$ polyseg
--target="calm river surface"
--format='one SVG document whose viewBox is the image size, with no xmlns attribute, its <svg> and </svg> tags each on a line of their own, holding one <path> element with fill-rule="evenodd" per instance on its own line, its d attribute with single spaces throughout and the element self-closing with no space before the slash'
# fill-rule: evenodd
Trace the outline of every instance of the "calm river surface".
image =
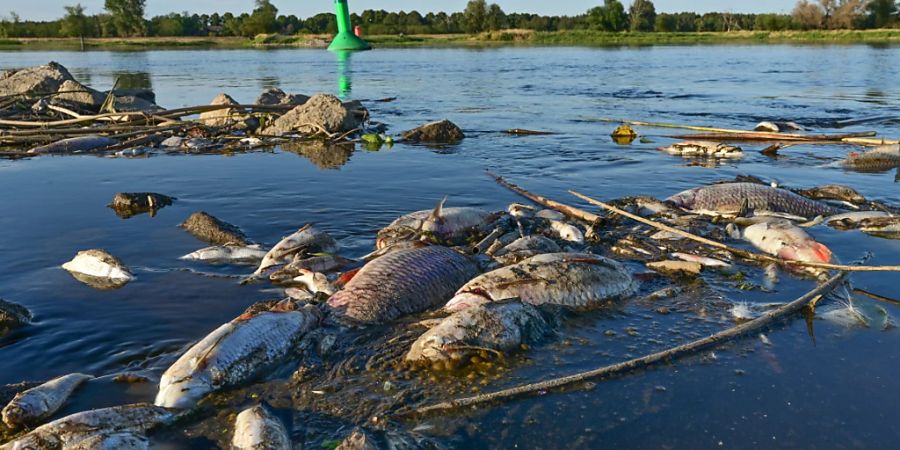
<svg viewBox="0 0 900 450">
<path fill-rule="evenodd" d="M 240 274 L 246 269 L 185 264 L 176 257 L 205 246 L 175 225 L 201 209 L 241 227 L 251 239 L 270 245 L 310 221 L 337 237 L 346 256 L 360 256 L 372 250 L 375 232 L 402 213 L 431 207 L 446 194 L 450 205 L 502 209 L 517 198 L 484 175 L 489 168 L 537 192 L 579 205 L 565 190 L 574 189 L 605 199 L 642 194 L 664 197 L 690 187 L 746 173 L 795 187 L 834 183 L 850 184 L 869 198 L 900 205 L 898 173 L 858 174 L 827 166 L 851 149 L 837 146 L 797 146 L 770 160 L 748 144 L 744 157 L 710 169 L 654 150 L 675 130 L 639 128 L 652 142 L 619 147 L 607 137 L 615 125 L 590 120 L 609 117 L 746 129 L 763 119 L 792 120 L 820 132 L 873 130 L 893 138 L 900 137 L 900 47 L 844 46 L 700 46 L 607 49 L 567 48 L 435 49 L 378 50 L 354 55 L 347 62 L 321 50 L 92 52 L 0 52 L 0 69 L 60 61 L 83 83 L 106 90 L 116 77 L 155 89 L 158 104 L 171 108 L 208 103 L 220 91 L 248 104 L 267 86 L 298 93 L 330 92 L 361 100 L 393 134 L 430 120 L 450 118 L 468 134 L 462 144 L 441 150 L 401 145 L 373 153 L 358 148 L 343 165 L 321 163 L 281 150 L 225 156 L 155 156 L 148 158 L 48 157 L 0 162 L 0 297 L 27 306 L 36 316 L 32 325 L 0 339 L 0 384 L 43 380 L 76 370 L 105 377 L 78 391 L 62 413 L 129 402 L 152 401 L 156 386 L 111 383 L 109 376 L 130 369 L 158 376 L 182 349 L 257 301 L 273 297 L 265 285 L 241 286 L 233 279 L 202 276 L 195 271 Z M 482 410 L 405 423 L 453 448 L 897 448 L 900 437 L 900 332 L 891 326 L 846 327 L 826 321 L 797 319 L 767 331 L 770 346 L 753 336 L 713 352 L 577 390 L 528 398 Z M 504 377 L 482 388 L 486 391 L 544 377 L 581 371 L 680 343 L 728 325 L 727 319 L 710 324 L 690 314 L 661 315 L 637 301 L 614 313 L 589 316 L 533 350 Z M 81 284 L 59 267 L 81 249 L 104 247 L 132 267 L 138 278 L 120 290 L 98 291 Z M 873 253 L 869 264 L 900 264 L 900 242 L 819 227 L 812 232 L 845 262 Z M 345 435 L 348 424 L 280 409 L 296 441 L 315 449 Z M 105 206 L 118 191 L 154 191 L 179 198 L 156 215 L 121 219 Z M 794 299 L 813 285 L 784 274 L 775 292 L 719 290 L 718 295 L 731 299 L 767 302 Z M 160 448 L 214 448 L 217 439 L 209 433 L 175 431 L 153 439 Z M 897 274 L 853 275 L 853 285 L 889 297 L 900 297 Z M 555 135 L 512 137 L 498 132 L 512 127 L 551 131 Z M 900 308 L 887 304 L 870 304 L 898 318 Z M 273 380 L 289 376 L 296 363 Z"/>
</svg>

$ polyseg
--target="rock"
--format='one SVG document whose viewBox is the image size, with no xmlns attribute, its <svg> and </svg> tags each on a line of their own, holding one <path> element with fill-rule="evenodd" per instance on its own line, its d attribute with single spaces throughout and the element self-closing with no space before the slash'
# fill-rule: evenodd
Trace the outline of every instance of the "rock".
<svg viewBox="0 0 900 450">
<path fill-rule="evenodd" d="M 363 431 L 357 428 L 334 449 L 337 450 L 375 450 L 378 448 L 370 437 Z"/>
<path fill-rule="evenodd" d="M 343 103 L 335 96 L 328 94 L 316 94 L 305 103 L 293 109 L 277 119 L 268 127 L 263 130 L 264 135 L 280 135 L 292 133 L 313 134 L 323 131 L 330 133 L 346 132 L 359 127 L 368 117 L 368 111 L 358 102 L 351 102 Z"/>
<path fill-rule="evenodd" d="M 237 227 L 220 220 L 212 216 L 205 212 L 201 211 L 193 214 L 181 224 L 179 226 L 185 229 L 199 239 L 216 245 L 234 244 L 246 246 L 251 244 L 241 230 Z"/>
<path fill-rule="evenodd" d="M 118 88 L 113 90 L 113 94 L 117 97 L 136 97 L 155 104 L 156 102 L 156 98 L 155 94 L 151 89 L 145 88 Z M 108 94 L 108 91 L 103 93 L 104 97 Z"/>
<path fill-rule="evenodd" d="M 32 316 L 29 310 L 23 306 L 0 299 L 0 337 L 11 330 L 26 324 L 31 320 Z"/>
<path fill-rule="evenodd" d="M 157 112 L 165 110 L 153 102 L 149 101 L 142 97 L 134 95 L 128 95 L 124 96 L 115 96 L 114 108 L 116 112 Z"/>
<path fill-rule="evenodd" d="M 647 268 L 661 273 L 678 276 L 694 276 L 699 275 L 702 270 L 702 264 L 698 262 L 686 261 L 664 260 L 665 261 L 650 262 L 646 264 Z"/>
<path fill-rule="evenodd" d="M 235 114 L 235 109 L 225 109 L 205 112 L 201 113 L 199 120 L 206 125 L 213 126 L 225 126 L 244 119 L 241 115 Z M 239 103 L 225 93 L 221 93 L 212 100 L 211 105 L 238 105 Z"/>
<path fill-rule="evenodd" d="M 156 211 L 164 207 L 172 204 L 174 198 L 162 194 L 143 192 L 141 193 L 117 193 L 108 207 L 112 208 L 119 217 L 126 218 L 149 211 L 151 217 L 155 215 Z"/>
<path fill-rule="evenodd" d="M 58 94 L 51 99 L 50 104 L 78 109 L 91 113 L 97 113 L 105 99 L 105 95 L 100 92 L 85 86 L 73 80 L 65 80 L 58 90 Z"/>
<path fill-rule="evenodd" d="M 257 99 L 255 104 L 262 105 L 293 105 L 298 106 L 307 102 L 310 97 L 300 94 L 287 94 L 279 88 L 270 88 L 263 91 Z"/>
<path fill-rule="evenodd" d="M 0 79 L 0 97 L 21 94 L 52 93 L 57 92 L 62 84 L 67 80 L 74 81 L 74 79 L 65 67 L 55 62 L 51 62 L 45 65 L 38 66 L 16 70 L 6 71 Z"/>
<path fill-rule="evenodd" d="M 452 144 L 456 143 L 465 137 L 463 133 L 459 127 L 448 120 L 444 119 L 439 121 L 429 123 L 402 133 L 401 140 L 416 143 L 447 144 Z"/>
</svg>

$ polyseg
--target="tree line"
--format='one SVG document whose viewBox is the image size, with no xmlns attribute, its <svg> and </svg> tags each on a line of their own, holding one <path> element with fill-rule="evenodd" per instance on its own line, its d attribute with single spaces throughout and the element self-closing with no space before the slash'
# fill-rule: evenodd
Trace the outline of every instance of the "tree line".
<svg viewBox="0 0 900 450">
<path fill-rule="evenodd" d="M 364 33 L 378 35 L 476 33 L 509 29 L 521 29 L 539 31 L 588 30 L 612 32 L 686 32 L 756 30 L 770 31 L 795 30 L 889 28 L 900 25 L 900 0 L 799 0 L 791 14 L 737 14 L 722 12 L 700 14 L 691 12 L 671 13 L 657 13 L 651 0 L 635 0 L 628 9 L 618 0 L 608 0 L 580 15 L 570 16 L 546 16 L 524 13 L 506 13 L 496 4 L 489 4 L 484 0 L 470 0 L 464 11 L 448 13 L 390 12 L 382 10 L 365 10 L 351 15 L 352 24 L 359 25 Z M 334 14 L 324 13 L 303 19 L 293 15 L 279 15 L 277 7 L 270 0 L 256 0 L 253 12 L 236 15 L 229 12 L 209 14 L 172 13 L 145 19 L 145 0 L 105 0 L 103 13 L 88 16 L 80 4 L 64 7 L 62 18 L 52 21 L 23 21 L 14 11 L 0 21 L 0 37 L 71 37 L 200 36 L 239 36 L 252 37 L 263 33 L 298 34 L 316 34 L 337 33 Z"/>
</svg>

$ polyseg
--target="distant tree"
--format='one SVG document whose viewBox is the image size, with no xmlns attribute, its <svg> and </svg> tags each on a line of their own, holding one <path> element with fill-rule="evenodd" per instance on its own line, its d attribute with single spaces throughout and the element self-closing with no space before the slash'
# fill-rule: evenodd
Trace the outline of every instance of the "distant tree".
<svg viewBox="0 0 900 450">
<path fill-rule="evenodd" d="M 105 8 L 110 15 L 117 35 L 122 36 L 140 36 L 145 34 L 146 30 L 144 19 L 145 0 L 105 0 Z"/>
<path fill-rule="evenodd" d="M 500 6 L 494 3 L 489 6 L 485 19 L 485 30 L 495 31 L 507 28 L 507 18 L 505 13 Z"/>
<path fill-rule="evenodd" d="M 825 13 L 824 8 L 807 0 L 800 0 L 795 6 L 791 15 L 798 27 L 805 30 L 814 29 L 818 29 L 822 27 L 824 23 Z"/>
<path fill-rule="evenodd" d="M 617 0 L 605 0 L 603 6 L 599 6 L 591 9 L 587 12 L 587 22 L 591 28 L 603 31 L 622 31 L 626 28 L 628 19 L 623 4 Z"/>
<path fill-rule="evenodd" d="M 78 4 L 72 6 L 64 6 L 65 14 L 60 24 L 60 34 L 64 36 L 77 37 L 84 37 L 88 32 L 89 26 L 87 17 L 84 13 L 85 9 L 82 5 Z"/>
<path fill-rule="evenodd" d="M 675 15 L 666 13 L 661 13 L 656 16 L 654 25 L 655 31 L 660 32 L 672 32 L 677 31 L 677 18 Z"/>
<path fill-rule="evenodd" d="M 0 37 L 11 37 L 18 36 L 18 30 L 19 18 L 18 14 L 14 11 L 10 11 L 9 17 L 0 18 Z"/>
<path fill-rule="evenodd" d="M 467 33 L 478 33 L 485 30 L 485 21 L 487 14 L 487 4 L 485 0 L 470 0 L 467 5 L 463 13 L 464 17 L 464 28 Z"/>
<path fill-rule="evenodd" d="M 278 29 L 277 15 L 278 9 L 268 0 L 256 0 L 256 7 L 247 20 L 243 21 L 241 28 L 241 33 L 246 36 L 254 36 L 258 34 L 269 33 L 275 33 Z"/>
<path fill-rule="evenodd" d="M 876 28 L 886 28 L 892 26 L 897 20 L 898 10 L 900 10 L 900 4 L 894 0 L 872 0 L 868 2 L 867 9 L 869 26 Z"/>
<path fill-rule="evenodd" d="M 863 26 L 865 21 L 865 8 L 866 0 L 841 0 L 838 4 L 833 13 L 829 17 L 826 22 L 827 26 L 832 29 L 848 29 L 859 28 Z"/>
<path fill-rule="evenodd" d="M 653 31 L 655 24 L 656 13 L 654 4 L 649 0 L 634 0 L 629 10 L 630 24 L 630 31 Z"/>
</svg>

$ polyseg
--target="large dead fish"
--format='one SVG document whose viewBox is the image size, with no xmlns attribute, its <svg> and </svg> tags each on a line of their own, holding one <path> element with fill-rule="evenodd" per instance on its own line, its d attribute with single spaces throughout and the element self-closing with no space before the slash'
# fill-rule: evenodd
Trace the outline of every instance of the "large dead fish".
<svg viewBox="0 0 900 450">
<path fill-rule="evenodd" d="M 459 358 L 463 354 L 484 349 L 506 352 L 518 348 L 523 344 L 530 344 L 540 339 L 552 329 L 552 325 L 537 307 L 517 300 L 513 300 L 476 305 L 459 311 L 441 320 L 441 322 L 419 337 L 412 345 L 405 357 L 406 362 L 433 362 Z"/>
<path fill-rule="evenodd" d="M 141 433 L 129 432 L 121 432 L 123 433 L 103 434 L 92 435 L 74 445 L 66 445 L 63 450 L 149 450 L 149 440 L 146 435 Z"/>
<path fill-rule="evenodd" d="M 900 217 L 893 216 L 895 217 L 874 217 L 861 220 L 859 224 L 859 229 L 866 233 L 874 236 L 892 239 L 896 239 L 900 238 Z"/>
<path fill-rule="evenodd" d="M 74 274 L 81 274 L 91 277 L 103 280 L 108 280 L 114 285 L 120 286 L 130 281 L 134 278 L 127 267 L 117 258 L 102 249 L 91 249 L 78 252 L 76 256 L 70 261 L 63 264 L 62 268 Z"/>
<path fill-rule="evenodd" d="M 553 253 L 534 256 L 519 263 L 491 271 L 471 280 L 458 290 L 456 294 L 443 308 L 448 311 L 456 311 L 478 304 L 519 297 L 523 302 L 533 304 L 555 304 L 573 307 L 596 307 L 614 300 L 632 295 L 636 292 L 637 285 L 629 271 L 619 262 L 596 255 L 583 253 Z"/>
<path fill-rule="evenodd" d="M 776 213 L 793 215 L 809 219 L 820 215 L 825 216 L 837 214 L 841 211 L 828 205 L 804 197 L 787 190 L 758 184 L 741 182 L 742 183 L 722 183 L 690 189 L 671 196 L 666 200 L 679 207 L 695 213 L 710 215 L 739 215 L 744 207 L 754 211 L 757 215 L 769 213 Z"/>
<path fill-rule="evenodd" d="M 83 446 L 92 442 L 99 444 L 114 436 L 124 434 L 142 434 L 158 426 L 173 422 L 175 416 L 167 409 L 147 404 L 132 404 L 79 412 L 48 423 L 37 428 L 13 441 L 0 446 L 0 450 L 63 450 L 81 448 L 104 448 L 95 446 Z"/>
<path fill-rule="evenodd" d="M 265 407 L 260 405 L 245 409 L 236 416 L 232 446 L 236 450 L 292 450 L 292 443 L 288 433 L 282 422 Z"/>
<path fill-rule="evenodd" d="M 853 212 L 843 213 L 827 217 L 822 220 L 824 222 L 829 226 L 841 230 L 859 229 L 861 221 L 866 219 L 892 217 L 891 214 L 880 211 L 857 211 Z M 819 221 L 812 221 L 813 225 Z"/>
<path fill-rule="evenodd" d="M 493 257 L 499 262 L 505 265 L 518 263 L 525 259 L 539 254 L 552 253 L 556 253 L 561 251 L 560 247 L 552 240 L 543 236 L 537 235 L 531 235 L 517 239 L 494 253 Z"/>
<path fill-rule="evenodd" d="M 848 186 L 833 184 L 829 184 L 807 189 L 803 189 L 796 192 L 810 199 L 825 200 L 831 200 L 844 201 L 856 204 L 861 204 L 866 202 L 866 198 L 854 189 Z"/>
<path fill-rule="evenodd" d="M 381 249 L 397 242 L 407 240 L 414 240 L 426 237 L 441 244 L 462 245 L 470 232 L 475 228 L 489 223 L 499 215 L 478 208 L 470 207 L 455 207 L 445 208 L 444 204 L 447 198 L 443 198 L 433 210 L 423 210 L 407 214 L 398 218 L 386 227 L 378 232 L 376 240 L 376 248 Z"/>
<path fill-rule="evenodd" d="M 382 323 L 405 315 L 423 311 L 441 304 L 453 295 L 454 291 L 479 273 L 475 262 L 462 254 L 443 246 L 431 246 L 393 252 L 369 262 L 340 290 L 327 301 L 341 321 L 365 324 Z"/>
<path fill-rule="evenodd" d="M 258 245 L 247 246 L 232 244 L 206 247 L 178 258 L 182 260 L 189 260 L 213 263 L 228 263 L 251 264 L 257 264 L 269 252 Z"/>
<path fill-rule="evenodd" d="M 863 172 L 877 172 L 886 171 L 900 166 L 900 144 L 893 144 L 876 147 L 863 153 L 850 153 L 847 158 L 840 163 L 843 167 Z"/>
<path fill-rule="evenodd" d="M 786 220 L 770 220 L 751 225 L 743 230 L 743 237 L 755 247 L 762 251 L 786 260 L 827 263 L 831 261 L 832 253 L 826 246 L 816 241 L 801 228 Z"/>
<path fill-rule="evenodd" d="M 87 152 L 101 150 L 118 143 L 118 141 L 108 137 L 96 135 L 83 136 L 64 139 L 48 144 L 32 148 L 27 152 L 34 154 L 63 154 Z"/>
<path fill-rule="evenodd" d="M 37 423 L 58 411 L 76 388 L 84 382 L 94 377 L 90 375 L 74 373 L 56 378 L 45 383 L 17 394 L 2 411 L 2 419 L 9 427 L 14 428 Z"/>
<path fill-rule="evenodd" d="M 263 312 L 248 318 L 241 316 L 219 327 L 193 346 L 165 371 L 160 380 L 160 387 L 154 403 L 159 406 L 181 408 L 191 407 L 206 394 L 247 382 L 286 359 L 306 333 L 317 326 L 322 314 L 313 306 L 305 306 L 293 311 L 277 311 Z"/>
<path fill-rule="evenodd" d="M 330 235 L 314 227 L 309 223 L 295 232 L 279 241 L 263 258 L 259 266 L 252 276 L 255 277 L 260 275 L 268 268 L 287 262 L 297 254 L 330 253 L 337 251 L 337 243 Z"/>
</svg>

